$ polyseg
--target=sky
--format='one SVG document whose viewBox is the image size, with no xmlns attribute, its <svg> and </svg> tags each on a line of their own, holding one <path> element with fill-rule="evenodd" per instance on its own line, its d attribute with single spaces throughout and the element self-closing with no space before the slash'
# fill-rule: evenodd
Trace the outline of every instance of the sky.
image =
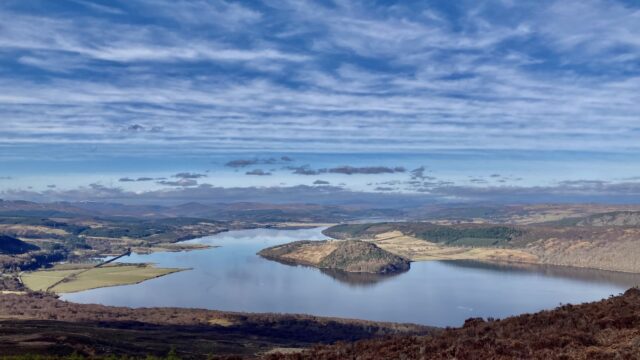
<svg viewBox="0 0 640 360">
<path fill-rule="evenodd" d="M 45 201 L 167 201 L 245 201 L 255 199 L 266 201 L 335 201 L 352 196 L 413 196 L 427 201 L 524 201 L 637 202 L 640 198 L 640 2 L 616 0 L 306 1 L 282 0 L 244 1 L 200 0 L 111 0 L 3 0 L 0 4 L 0 198 Z M 288 189 L 295 197 L 282 196 Z"/>
</svg>

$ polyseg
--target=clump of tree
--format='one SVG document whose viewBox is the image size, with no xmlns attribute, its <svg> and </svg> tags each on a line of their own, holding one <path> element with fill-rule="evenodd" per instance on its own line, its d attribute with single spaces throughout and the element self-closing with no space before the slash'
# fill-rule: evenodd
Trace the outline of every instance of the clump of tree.
<svg viewBox="0 0 640 360">
<path fill-rule="evenodd" d="M 387 232 L 397 231 L 428 241 L 455 246 L 506 246 L 514 239 L 524 234 L 524 231 L 514 227 L 495 225 L 461 224 L 457 225 L 440 225 L 424 222 L 398 222 L 393 223 L 351 224 L 341 224 L 330 228 L 324 231 L 325 235 L 340 239 L 357 238 L 355 239 L 372 238 L 376 235 Z"/>
<path fill-rule="evenodd" d="M 4 235 L 0 235 L 0 254 L 11 255 L 15 255 L 27 253 L 26 252 L 40 250 L 37 246 L 30 244 L 13 237 Z"/>
<path fill-rule="evenodd" d="M 516 237 L 522 234 L 522 231 L 514 228 L 502 226 L 479 227 L 461 228 L 450 226 L 433 226 L 435 227 L 416 231 L 415 236 L 425 240 L 452 245 L 485 246 L 493 246 L 504 245 Z"/>
</svg>

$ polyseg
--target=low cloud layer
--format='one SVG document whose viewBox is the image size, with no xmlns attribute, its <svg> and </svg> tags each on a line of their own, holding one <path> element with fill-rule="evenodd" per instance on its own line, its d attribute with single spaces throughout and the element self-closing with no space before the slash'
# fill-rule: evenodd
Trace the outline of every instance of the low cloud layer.
<svg viewBox="0 0 640 360">
<path fill-rule="evenodd" d="M 185 179 L 197 179 L 207 177 L 207 175 L 205 174 L 193 173 L 185 172 L 181 172 L 183 173 L 178 173 L 172 176 L 172 177 L 176 178 Z"/>
<path fill-rule="evenodd" d="M 245 173 L 246 175 L 263 176 L 268 176 L 273 175 L 269 172 L 265 171 L 261 169 L 253 169 L 255 170 L 248 171 Z"/>
<path fill-rule="evenodd" d="M 190 187 L 197 186 L 199 182 L 193 179 L 185 178 L 181 178 L 175 181 L 167 180 L 165 180 L 157 181 L 156 183 L 160 185 L 170 186 L 185 187 Z"/>
<path fill-rule="evenodd" d="M 139 177 L 135 179 L 130 177 L 124 177 L 117 180 L 124 183 L 131 182 L 147 182 L 156 180 L 157 181 L 166 180 L 166 178 L 162 177 L 157 178 L 145 177 Z"/>
<path fill-rule="evenodd" d="M 99 184 L 90 185 L 71 190 L 57 190 L 51 189 L 39 192 L 26 190 L 7 190 L 0 192 L 0 197 L 9 200 L 18 199 L 42 202 L 65 201 L 89 201 L 112 202 L 128 204 L 155 204 L 159 205 L 178 204 L 190 202 L 217 203 L 250 202 L 279 203 L 311 203 L 327 205 L 365 205 L 384 208 L 398 208 L 406 206 L 414 206 L 433 201 L 428 198 L 402 194 L 390 195 L 372 192 L 364 192 L 350 191 L 338 186 L 310 186 L 302 185 L 296 186 L 223 188 L 207 184 L 202 184 L 195 186 L 182 186 L 139 193 L 128 191 L 118 187 L 109 187 Z"/>
<path fill-rule="evenodd" d="M 328 173 L 333 174 L 356 175 L 370 175 L 385 174 L 402 173 L 406 172 L 406 168 L 399 166 L 395 167 L 377 166 L 353 167 L 355 166 L 342 166 L 330 168 L 313 169 L 308 166 L 301 166 L 299 167 L 289 167 L 288 170 L 293 170 L 293 174 L 304 175 L 313 175 L 326 174 Z"/>
<path fill-rule="evenodd" d="M 226 163 L 225 166 L 233 168 L 242 168 L 255 165 L 272 165 L 282 163 L 286 163 L 291 162 L 294 160 L 287 156 L 283 156 L 279 158 L 270 157 L 272 158 L 262 158 L 240 159 L 232 160 Z"/>
<path fill-rule="evenodd" d="M 640 202 L 640 181 L 612 182 L 593 180 L 579 180 L 559 182 L 555 185 L 545 186 L 518 186 L 492 185 L 474 186 L 456 185 L 449 181 L 423 182 L 410 193 L 402 192 L 400 187 L 407 182 L 388 182 L 388 185 L 381 183 L 374 192 L 353 191 L 337 186 L 331 186 L 320 179 L 316 181 L 314 186 L 234 187 L 228 188 L 198 183 L 193 179 L 180 179 L 176 181 L 163 181 L 158 183 L 172 188 L 142 192 L 129 191 L 118 187 L 111 187 L 96 183 L 70 190 L 50 188 L 43 191 L 9 189 L 0 192 L 0 198 L 15 200 L 50 201 L 100 201 L 153 204 L 174 204 L 195 201 L 211 203 L 230 202 L 255 202 L 294 203 L 299 202 L 325 204 L 368 204 L 381 207 L 406 207 L 435 202 L 477 202 L 514 203 L 575 202 L 635 203 Z"/>
</svg>

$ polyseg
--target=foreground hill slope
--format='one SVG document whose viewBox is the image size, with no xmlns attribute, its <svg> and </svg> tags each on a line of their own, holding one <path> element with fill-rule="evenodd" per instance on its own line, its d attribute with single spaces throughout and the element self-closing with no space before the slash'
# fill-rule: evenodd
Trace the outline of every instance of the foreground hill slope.
<svg viewBox="0 0 640 360">
<path fill-rule="evenodd" d="M 275 348 L 295 348 L 306 347 L 319 343 L 330 343 L 397 334 L 426 334 L 436 330 L 424 326 L 331 318 L 301 315 L 242 313 L 180 308 L 141 308 L 137 309 L 86 304 L 77 304 L 59 300 L 50 295 L 38 293 L 27 293 L 20 295 L 0 294 L 0 357 L 25 354 L 55 356 L 67 356 L 74 353 L 89 358 L 113 358 L 107 356 L 119 356 L 123 358 L 144 359 L 147 355 L 164 356 L 173 349 L 181 359 L 207 359 L 211 354 L 223 359 L 227 356 L 253 358 Z"/>
<path fill-rule="evenodd" d="M 447 329 L 441 333 L 428 336 L 402 336 L 317 347 L 299 354 L 274 354 L 267 358 L 271 360 L 281 359 L 292 360 L 327 360 L 350 359 L 368 360 L 381 359 L 598 359 L 640 359 L 640 289 L 630 289 L 625 294 L 597 302 L 575 306 L 566 304 L 554 310 L 522 315 L 501 320 L 487 321 L 480 319 L 468 319 L 463 328 Z"/>
<path fill-rule="evenodd" d="M 338 270 L 348 272 L 386 274 L 409 270 L 410 264 L 408 260 L 384 250 L 374 244 L 360 241 L 350 240 L 352 241 L 300 241 L 272 247 L 262 250 L 258 254 L 268 259 L 289 263 L 305 265 L 326 269 Z"/>
</svg>

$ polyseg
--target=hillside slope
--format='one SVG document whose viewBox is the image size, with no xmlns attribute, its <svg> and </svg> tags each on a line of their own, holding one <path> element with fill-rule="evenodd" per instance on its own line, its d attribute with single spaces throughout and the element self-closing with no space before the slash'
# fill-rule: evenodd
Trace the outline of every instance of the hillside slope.
<svg viewBox="0 0 640 360">
<path fill-rule="evenodd" d="M 578 225 L 575 218 L 570 224 L 505 226 L 492 224 L 468 224 L 442 225 L 420 222 L 396 222 L 360 224 L 343 224 L 331 227 L 323 231 L 325 235 L 339 239 L 356 239 L 375 242 L 380 247 L 397 255 L 406 257 L 414 261 L 470 259 L 494 262 L 512 262 L 567 266 L 636 273 L 640 273 L 640 226 L 614 226 L 612 223 L 627 224 L 633 223 L 634 215 L 630 211 L 624 215 L 600 215 L 592 217 L 592 221 L 603 225 Z"/>
<path fill-rule="evenodd" d="M 487 321 L 480 319 L 468 319 L 463 328 L 449 329 L 431 336 L 400 336 L 379 340 L 370 340 L 317 347 L 299 354 L 275 354 L 266 358 L 270 360 L 328 360 L 351 359 L 367 360 L 384 359 L 570 359 L 640 359 L 640 289 L 630 289 L 623 295 L 592 303 L 574 306 L 564 305 L 554 310 L 522 315 L 501 320 Z"/>
<path fill-rule="evenodd" d="M 620 211 L 614 212 L 593 215 L 585 218 L 578 221 L 577 225 L 580 226 L 633 226 L 631 227 L 640 226 L 640 212 L 636 211 Z"/>
<path fill-rule="evenodd" d="M 111 359 L 115 358 L 144 359 L 149 355 L 164 356 L 173 348 L 180 359 L 239 358 L 253 358 L 275 348 L 295 348 L 306 347 L 319 343 L 331 343 L 400 334 L 427 334 L 436 330 L 423 326 L 298 315 L 225 312 L 210 310 L 182 308 L 142 308 L 138 309 L 66 302 L 49 295 L 34 293 L 29 293 L 22 295 L 0 294 L 0 357 L 31 354 L 27 359 L 40 359 L 35 355 L 58 356 L 77 355 L 70 358 Z"/>
</svg>

